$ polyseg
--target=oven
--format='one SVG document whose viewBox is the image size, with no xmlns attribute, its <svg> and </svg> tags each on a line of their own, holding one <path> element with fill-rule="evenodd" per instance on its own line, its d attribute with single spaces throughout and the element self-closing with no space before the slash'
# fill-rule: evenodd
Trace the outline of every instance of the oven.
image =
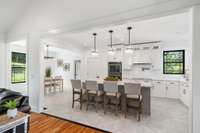
<svg viewBox="0 0 200 133">
<path fill-rule="evenodd" d="M 121 81 L 122 77 L 122 63 L 120 62 L 108 62 L 108 76 L 113 76 L 118 77 Z"/>
</svg>

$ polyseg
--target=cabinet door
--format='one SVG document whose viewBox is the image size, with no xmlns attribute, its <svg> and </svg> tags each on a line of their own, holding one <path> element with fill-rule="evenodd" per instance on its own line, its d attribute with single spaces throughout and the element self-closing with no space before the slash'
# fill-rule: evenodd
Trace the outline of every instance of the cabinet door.
<svg viewBox="0 0 200 133">
<path fill-rule="evenodd" d="M 152 69 L 157 70 L 161 70 L 162 68 L 162 51 L 160 45 L 157 45 L 153 46 L 151 51 L 151 55 Z"/>
<path fill-rule="evenodd" d="M 141 56 L 140 60 L 141 58 L 141 63 L 152 63 L 151 60 L 150 56 L 151 58 L 151 47 L 147 46 L 146 46 L 142 48 L 140 56 Z"/>
<path fill-rule="evenodd" d="M 189 87 L 187 83 L 185 83 L 181 82 L 180 85 L 180 98 L 183 103 L 187 106 L 189 106 Z"/>
<path fill-rule="evenodd" d="M 175 98 L 176 99 L 180 98 L 180 91 L 179 86 L 179 82 L 172 81 L 168 81 L 166 84 L 167 96 L 167 98 Z"/>
<path fill-rule="evenodd" d="M 131 69 L 132 65 L 132 54 L 128 53 L 124 53 L 123 58 L 123 62 L 122 69 L 128 70 L 126 69 Z"/>
<path fill-rule="evenodd" d="M 153 84 L 152 91 L 151 95 L 155 97 L 165 97 L 166 95 L 165 82 L 163 81 L 153 81 Z"/>
</svg>

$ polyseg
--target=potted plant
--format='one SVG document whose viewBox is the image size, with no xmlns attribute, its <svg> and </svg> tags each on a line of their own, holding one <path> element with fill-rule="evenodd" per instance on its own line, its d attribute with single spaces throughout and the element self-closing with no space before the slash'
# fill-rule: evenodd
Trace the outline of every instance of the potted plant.
<svg viewBox="0 0 200 133">
<path fill-rule="evenodd" d="M 116 76 L 109 76 L 104 79 L 106 81 L 118 81 L 120 79 Z"/>
<path fill-rule="evenodd" d="M 10 100 L 6 102 L 5 101 L 4 107 L 8 109 L 7 112 L 7 116 L 10 118 L 14 118 L 17 114 L 17 101 L 15 100 Z"/>
<path fill-rule="evenodd" d="M 47 78 L 51 77 L 52 72 L 51 74 L 51 68 L 46 68 L 45 78 L 46 76 Z"/>
</svg>

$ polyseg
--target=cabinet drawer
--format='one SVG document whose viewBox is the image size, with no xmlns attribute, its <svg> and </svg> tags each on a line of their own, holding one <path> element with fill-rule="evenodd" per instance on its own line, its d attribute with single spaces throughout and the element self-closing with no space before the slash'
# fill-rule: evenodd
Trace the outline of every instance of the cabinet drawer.
<svg viewBox="0 0 200 133">
<path fill-rule="evenodd" d="M 177 81 L 167 81 L 166 84 L 168 86 L 179 86 L 180 83 Z"/>
</svg>

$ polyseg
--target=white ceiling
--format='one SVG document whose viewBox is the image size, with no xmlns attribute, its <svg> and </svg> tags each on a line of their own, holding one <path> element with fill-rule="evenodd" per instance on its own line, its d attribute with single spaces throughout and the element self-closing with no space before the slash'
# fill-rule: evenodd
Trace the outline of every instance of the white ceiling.
<svg viewBox="0 0 200 133">
<path fill-rule="evenodd" d="M 24 12 L 26 6 L 29 4 L 30 0 L 0 0 L 0 21 L 1 19 L 0 24 L 0 33 L 6 32 L 16 21 L 23 13 L 23 10 Z"/>
<path fill-rule="evenodd" d="M 148 12 L 154 14 L 162 11 L 163 7 L 170 10 L 174 10 L 178 8 L 186 8 L 190 6 L 194 5 L 200 2 L 199 0 L 189 0 L 191 1 L 185 0 L 32 0 L 32 2 L 28 2 L 31 0 L 1 0 L 0 3 L 2 10 L 0 16 L 4 16 L 3 19 L 4 21 L 0 23 L 0 30 L 7 29 L 9 28 L 9 33 L 18 34 L 23 34 L 28 32 L 43 31 L 47 31 L 55 28 L 68 29 L 73 27 L 77 28 L 77 25 L 82 25 L 88 22 L 93 22 L 98 20 L 99 23 L 104 23 L 119 20 L 123 20 L 129 18 L 130 16 L 135 17 L 140 17 L 143 15 L 149 15 Z M 22 14 L 20 16 L 20 11 L 24 10 Z M 23 7 L 26 7 L 25 11 Z M 13 19 L 17 17 L 19 19 Z M 12 23 L 16 24 L 12 26 Z"/>
<path fill-rule="evenodd" d="M 134 42 L 156 41 L 170 42 L 182 40 L 189 40 L 190 38 L 190 23 L 191 23 L 189 18 L 190 16 L 189 12 L 184 12 L 186 13 L 182 13 L 174 15 L 158 18 L 147 20 L 140 21 L 136 22 L 128 22 L 130 23 L 120 25 L 107 27 L 103 28 L 98 28 L 90 30 L 84 32 L 74 33 L 68 33 L 60 35 L 55 37 L 55 39 L 60 40 L 64 42 L 70 43 L 81 47 L 87 47 L 92 48 L 93 46 L 93 38 L 92 33 L 96 32 L 98 34 L 97 37 L 97 47 L 107 46 L 110 42 L 109 30 L 111 29 L 114 30 L 113 37 L 113 43 L 127 43 L 128 34 L 127 27 L 132 25 L 133 29 L 131 33 L 131 41 Z"/>
</svg>

